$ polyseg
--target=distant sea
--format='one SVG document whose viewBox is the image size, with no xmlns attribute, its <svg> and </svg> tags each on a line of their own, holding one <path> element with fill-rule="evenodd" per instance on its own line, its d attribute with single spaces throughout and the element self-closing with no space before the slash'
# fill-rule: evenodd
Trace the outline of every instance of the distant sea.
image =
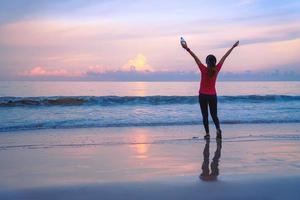
<svg viewBox="0 0 300 200">
<path fill-rule="evenodd" d="M 24 81 L 8 82 L 0 81 L 0 132 L 13 132 L 23 130 L 100 127 L 118 127 L 186 125 L 201 124 L 201 115 L 198 103 L 198 96 L 199 82 L 53 82 Z M 287 123 L 300 123 L 300 82 L 217 82 L 219 117 L 222 124 L 236 124 Z"/>
</svg>

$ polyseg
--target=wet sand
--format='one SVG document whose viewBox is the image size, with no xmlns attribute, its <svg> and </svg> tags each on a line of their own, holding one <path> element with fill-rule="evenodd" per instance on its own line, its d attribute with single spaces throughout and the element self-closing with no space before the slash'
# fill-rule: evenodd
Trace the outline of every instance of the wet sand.
<svg viewBox="0 0 300 200">
<path fill-rule="evenodd" d="M 249 124 L 245 125 L 229 125 L 223 126 L 223 142 L 218 142 L 213 138 L 208 142 L 202 139 L 193 139 L 194 136 L 202 136 L 202 126 L 194 126 L 146 127 L 124 128 L 66 129 L 15 132 L 0 134 L 0 199 L 166 199 L 192 199 L 197 198 L 216 199 L 296 199 L 300 194 L 298 188 L 300 184 L 300 124 Z"/>
</svg>

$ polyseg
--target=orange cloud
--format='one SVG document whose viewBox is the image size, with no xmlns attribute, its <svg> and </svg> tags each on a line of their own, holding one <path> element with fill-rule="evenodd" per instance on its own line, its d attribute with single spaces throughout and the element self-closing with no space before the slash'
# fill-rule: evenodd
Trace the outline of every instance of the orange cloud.
<svg viewBox="0 0 300 200">
<path fill-rule="evenodd" d="M 122 67 L 124 71 L 125 70 L 133 70 L 142 71 L 151 70 L 151 68 L 148 64 L 147 62 L 147 58 L 142 54 L 138 54 L 135 58 L 131 59 Z"/>
</svg>

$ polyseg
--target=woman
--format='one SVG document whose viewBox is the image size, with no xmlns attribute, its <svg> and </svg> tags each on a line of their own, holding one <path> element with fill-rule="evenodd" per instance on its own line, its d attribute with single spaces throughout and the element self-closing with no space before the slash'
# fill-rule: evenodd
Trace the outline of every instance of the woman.
<svg viewBox="0 0 300 200">
<path fill-rule="evenodd" d="M 210 113 L 216 128 L 217 132 L 217 139 L 221 139 L 222 137 L 219 121 L 217 114 L 217 96 L 215 86 L 216 81 L 218 73 L 220 70 L 224 62 L 229 55 L 236 46 L 240 45 L 238 40 L 232 47 L 222 58 L 218 64 L 215 56 L 213 55 L 207 55 L 206 60 L 207 67 L 203 65 L 199 59 L 188 47 L 186 42 L 182 42 L 182 47 L 189 52 L 196 62 L 201 72 L 201 81 L 199 93 L 199 102 L 203 119 L 203 124 L 205 129 L 206 135 L 204 136 L 205 140 L 210 138 L 209 130 L 208 115 L 208 108 L 209 106 Z"/>
</svg>

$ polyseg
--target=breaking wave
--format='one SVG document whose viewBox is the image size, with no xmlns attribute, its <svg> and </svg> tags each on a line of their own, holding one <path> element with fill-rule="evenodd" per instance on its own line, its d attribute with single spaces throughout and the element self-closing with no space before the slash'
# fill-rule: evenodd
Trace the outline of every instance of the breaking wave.
<svg viewBox="0 0 300 200">
<path fill-rule="evenodd" d="M 144 105 L 159 105 L 182 104 L 194 104 L 198 103 L 198 96 L 54 96 L 52 97 L 0 97 L 0 107 L 32 106 L 82 106 L 80 105 L 90 106 L 94 105 L 99 106 L 120 106 L 125 105 L 129 106 Z M 219 102 L 240 103 L 258 103 L 275 102 L 296 101 L 300 101 L 300 96 L 276 95 L 244 95 L 242 96 L 219 96 L 218 98 Z"/>
</svg>

